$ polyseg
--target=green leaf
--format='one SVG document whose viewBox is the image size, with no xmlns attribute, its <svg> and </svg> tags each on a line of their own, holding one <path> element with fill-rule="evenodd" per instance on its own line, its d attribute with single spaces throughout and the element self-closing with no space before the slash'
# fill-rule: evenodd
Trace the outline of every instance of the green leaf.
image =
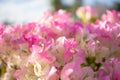
<svg viewBox="0 0 120 80">
<path fill-rule="evenodd" d="M 2 76 L 6 71 L 6 67 L 4 66 L 0 66 L 0 76 Z"/>
</svg>

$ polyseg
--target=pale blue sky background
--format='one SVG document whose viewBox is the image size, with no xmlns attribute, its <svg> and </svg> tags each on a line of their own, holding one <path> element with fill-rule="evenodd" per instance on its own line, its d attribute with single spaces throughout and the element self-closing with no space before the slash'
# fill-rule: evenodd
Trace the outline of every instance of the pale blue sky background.
<svg viewBox="0 0 120 80">
<path fill-rule="evenodd" d="M 6 20 L 17 23 L 28 22 L 34 21 L 38 21 L 40 17 L 43 13 L 45 11 L 49 9 L 51 9 L 50 4 L 50 0 L 0 0 L 0 22 L 4 22 L 2 21 Z M 120 0 L 82 0 L 84 1 L 84 5 L 92 5 L 96 3 L 96 2 L 101 3 L 106 5 L 111 6 L 113 2 L 117 1 L 120 2 Z M 73 0 L 62 0 L 63 3 L 69 5 L 73 3 L 75 1 Z"/>
<path fill-rule="evenodd" d="M 50 9 L 50 7 L 49 0 L 0 0 L 0 22 L 4 21 L 5 20 L 6 20 L 17 23 L 26 22 L 27 20 L 27 22 L 31 21 L 35 21 L 39 19 L 41 15 L 45 10 Z"/>
<path fill-rule="evenodd" d="M 84 0 L 85 2 L 85 4 L 91 4 L 92 5 L 96 3 L 96 2 L 104 4 L 110 6 L 112 6 L 114 2 L 120 2 L 120 0 Z"/>
</svg>

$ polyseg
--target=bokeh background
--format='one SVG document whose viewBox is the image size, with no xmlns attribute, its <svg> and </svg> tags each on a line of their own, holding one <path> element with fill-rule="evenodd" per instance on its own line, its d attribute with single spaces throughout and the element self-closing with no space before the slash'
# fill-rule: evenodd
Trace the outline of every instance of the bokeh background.
<svg viewBox="0 0 120 80">
<path fill-rule="evenodd" d="M 64 9 L 73 13 L 74 15 L 75 13 L 75 11 L 78 7 L 83 6 L 91 6 L 95 8 L 99 14 L 100 14 L 104 13 L 106 9 L 115 9 L 119 11 L 120 11 L 120 0 L 0 0 L 0 23 L 5 23 L 6 25 L 15 24 L 26 23 L 35 21 L 39 21 L 40 17 L 46 10 L 50 10 L 55 11 L 59 9 Z"/>
</svg>

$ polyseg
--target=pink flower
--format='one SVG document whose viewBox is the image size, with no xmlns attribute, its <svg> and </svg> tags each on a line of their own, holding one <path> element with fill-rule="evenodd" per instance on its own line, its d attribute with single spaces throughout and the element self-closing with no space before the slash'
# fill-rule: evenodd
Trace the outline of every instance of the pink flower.
<svg viewBox="0 0 120 80">
<path fill-rule="evenodd" d="M 59 74 L 57 73 L 57 69 L 53 66 L 50 71 L 48 75 L 47 76 L 46 80 L 59 80 Z"/>
<path fill-rule="evenodd" d="M 26 77 L 25 73 L 27 72 L 27 68 L 23 68 L 20 70 L 16 70 L 15 74 L 14 72 L 14 77 L 18 80 L 25 80 L 25 75 Z M 31 77 L 31 79 L 32 79 L 32 78 Z"/>
<path fill-rule="evenodd" d="M 88 56 L 96 57 L 95 63 L 96 62 L 100 62 L 104 59 L 108 58 L 108 57 L 110 54 L 110 52 L 108 48 L 99 44 L 101 43 L 97 41 L 89 41 L 87 45 L 86 46 L 87 53 L 85 54 Z"/>
<path fill-rule="evenodd" d="M 87 78 L 92 78 L 90 80 L 94 80 L 94 74 L 93 70 L 89 67 L 80 68 L 80 63 L 78 63 L 75 61 L 72 62 L 67 64 L 63 67 L 61 74 L 61 79 L 64 80 L 89 80 Z"/>
<path fill-rule="evenodd" d="M 71 18 L 71 14 L 63 10 L 58 10 L 60 11 L 55 12 L 53 18 L 55 22 L 56 25 L 60 25 L 60 27 L 64 27 L 70 24 L 67 22 L 70 22 Z M 63 20 L 63 18 L 64 18 L 64 19 Z"/>
<path fill-rule="evenodd" d="M 85 58 L 85 52 L 82 50 L 81 49 L 79 53 L 75 53 L 77 54 L 74 56 L 72 61 L 68 63 L 65 64 L 67 65 L 64 65 L 63 69 L 62 67 L 61 75 L 61 79 L 64 80 L 72 80 L 70 79 L 77 80 L 83 80 L 83 78 L 86 78 L 90 76 L 91 78 L 93 76 L 93 72 L 91 68 L 90 67 L 86 67 L 82 68 L 79 66 L 84 62 Z M 91 73 L 89 76 L 89 71 Z M 87 73 L 86 71 L 87 69 Z"/>
<path fill-rule="evenodd" d="M 0 35 L 3 34 L 3 33 L 5 29 L 5 25 L 0 23 Z"/>
<path fill-rule="evenodd" d="M 84 6 L 86 7 L 81 7 L 77 9 L 76 14 L 83 22 L 83 23 L 87 24 L 85 23 L 92 22 L 92 19 L 96 20 L 94 19 L 97 18 L 97 14 L 94 8 L 92 8 L 89 6 Z M 94 21 L 93 20 L 93 22 L 94 22 Z"/>
<path fill-rule="evenodd" d="M 63 57 L 65 49 L 64 48 L 64 42 L 66 38 L 67 37 L 62 36 L 62 37 L 57 38 L 52 45 L 51 50 L 49 51 L 51 54 L 52 56 L 53 54 L 56 59 L 56 67 L 59 67 L 64 66 L 64 58 Z"/>
<path fill-rule="evenodd" d="M 76 20 L 72 19 L 71 14 L 63 10 L 60 10 L 53 13 L 49 11 L 45 13 L 45 14 L 42 18 L 38 23 L 19 24 L 20 25 L 5 27 L 5 25 L 4 24 L 0 24 L 0 79 L 4 80 L 13 79 L 13 75 L 16 80 L 120 80 L 120 59 L 119 61 L 120 55 L 120 21 L 119 23 L 120 17 L 120 13 L 114 10 L 112 11 L 107 11 L 107 13 L 106 14 L 102 16 L 102 20 L 98 20 L 94 24 L 89 22 L 95 21 L 97 17 L 97 14 L 95 10 L 90 7 L 86 6 L 88 7 L 82 7 L 78 9 L 77 13 L 78 17 L 82 19 L 83 23 L 79 21 L 74 21 Z M 90 23 L 89 25 L 85 26 L 85 24 L 87 24 Z"/>
<path fill-rule="evenodd" d="M 65 39 L 64 44 L 65 51 L 64 56 L 64 61 L 67 62 L 71 57 L 77 53 L 77 45 L 78 45 L 76 40 L 74 39 Z"/>
<path fill-rule="evenodd" d="M 98 78 L 99 80 L 103 79 L 101 80 L 108 80 L 106 79 L 111 80 L 111 79 L 115 80 L 119 80 L 120 78 L 120 60 L 116 58 L 108 58 L 104 64 L 103 62 L 103 69 L 100 69 L 98 72 L 98 76 L 99 74 Z M 100 78 L 101 79 L 99 79 L 99 78 Z"/>
<path fill-rule="evenodd" d="M 115 10 L 110 10 L 112 11 L 108 10 L 105 12 L 107 13 L 102 15 L 102 20 L 106 20 L 112 22 L 119 22 L 120 20 L 120 12 L 119 12 Z"/>
<path fill-rule="evenodd" d="M 96 34 L 96 41 L 97 39 L 100 43 L 101 44 L 109 48 L 111 51 L 110 53 L 113 53 L 114 51 L 118 51 L 119 47 L 119 43 L 120 43 L 119 39 L 120 37 L 119 38 L 120 32 L 120 23 L 118 22 L 113 23 L 106 21 L 99 21 L 96 25 L 90 26 L 89 29 L 91 32 L 91 33 Z M 91 31 L 90 29 L 91 27 Z"/>
<path fill-rule="evenodd" d="M 31 62 L 33 61 L 33 62 L 37 60 L 40 61 L 38 60 L 44 59 L 48 61 L 49 62 L 53 63 L 55 61 L 55 57 L 48 53 L 43 50 L 40 46 L 36 45 L 32 45 L 31 52 L 32 50 L 32 53 L 29 58 L 28 60 Z"/>
<path fill-rule="evenodd" d="M 49 39 L 58 37 L 58 35 L 56 31 L 55 31 L 56 29 L 59 33 L 59 30 L 58 30 L 54 27 L 51 25 L 50 27 L 46 26 L 42 26 L 40 29 L 41 32 L 43 37 L 47 37 L 45 38 Z"/>
<path fill-rule="evenodd" d="M 51 55 L 47 53 L 42 51 L 41 47 L 36 45 L 32 45 L 32 54 L 29 56 L 28 61 L 25 65 L 21 67 L 21 69 L 16 71 L 15 74 L 16 79 L 19 80 L 34 79 L 36 80 L 37 79 L 39 80 L 49 78 L 47 79 L 52 78 L 53 75 L 56 75 L 56 80 L 57 80 L 57 76 L 58 77 L 56 72 L 57 70 L 53 67 L 51 67 L 55 64 L 53 64 L 55 60 L 54 56 Z M 52 70 L 53 72 L 50 71 Z"/>
<path fill-rule="evenodd" d="M 60 11 L 56 11 L 52 16 L 52 14 L 49 10 L 44 17 L 43 17 L 41 22 L 40 20 L 40 24 L 44 27 L 41 27 L 41 32 L 45 35 L 47 36 L 45 37 L 55 38 L 59 36 L 64 35 L 66 34 L 66 30 L 68 35 L 68 33 L 69 29 L 68 31 L 70 24 L 71 26 L 71 17 L 70 13 L 67 12 L 63 10 L 58 10 Z"/>
</svg>

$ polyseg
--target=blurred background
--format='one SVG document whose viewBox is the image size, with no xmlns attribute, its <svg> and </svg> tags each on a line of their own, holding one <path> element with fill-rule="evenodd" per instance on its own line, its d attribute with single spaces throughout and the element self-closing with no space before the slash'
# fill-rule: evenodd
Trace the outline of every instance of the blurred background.
<svg viewBox="0 0 120 80">
<path fill-rule="evenodd" d="M 120 0 L 0 0 L 0 23 L 4 23 L 8 25 L 11 24 L 26 23 L 28 22 L 39 21 L 40 16 L 45 12 L 43 11 L 50 10 L 55 11 L 59 9 L 64 9 L 73 13 L 74 15 L 76 10 L 76 9 L 81 6 L 91 6 L 95 8 L 99 14 L 100 14 L 104 13 L 106 9 L 115 9 L 119 11 L 120 11 Z"/>
</svg>

